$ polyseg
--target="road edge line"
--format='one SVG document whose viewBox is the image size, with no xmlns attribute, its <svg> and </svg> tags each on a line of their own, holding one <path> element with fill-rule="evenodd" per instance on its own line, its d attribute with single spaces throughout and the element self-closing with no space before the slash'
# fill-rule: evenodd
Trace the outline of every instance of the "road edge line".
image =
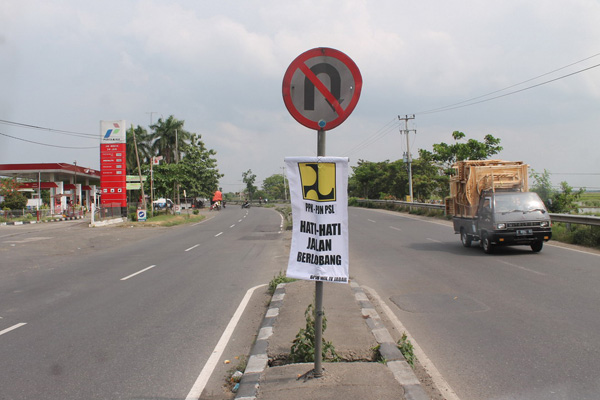
<svg viewBox="0 0 600 400">
<path fill-rule="evenodd" d="M 201 395 L 205 387 L 228 343 L 251 297 L 256 289 L 266 286 L 266 284 L 262 284 L 249 289 L 246 293 L 235 312 L 210 356 L 185 399 L 188 400 L 197 400 Z"/>
<path fill-rule="evenodd" d="M 454 391 L 422 349 L 401 322 L 391 309 L 381 298 L 375 290 L 366 286 L 362 286 L 379 304 L 388 318 L 399 332 L 404 332 L 407 336 L 413 346 L 414 352 L 417 358 L 431 377 L 435 386 L 445 398 L 447 400 L 461 400 Z"/>
</svg>

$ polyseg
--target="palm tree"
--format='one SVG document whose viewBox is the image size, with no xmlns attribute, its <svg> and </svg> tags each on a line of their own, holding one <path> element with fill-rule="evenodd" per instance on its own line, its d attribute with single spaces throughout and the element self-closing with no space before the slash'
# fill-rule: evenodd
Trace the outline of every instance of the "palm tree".
<svg viewBox="0 0 600 400">
<path fill-rule="evenodd" d="M 190 133 L 183 129 L 184 121 L 175 119 L 172 114 L 165 121 L 160 117 L 156 123 L 150 126 L 153 132 L 150 136 L 152 141 L 152 149 L 155 153 L 163 156 L 167 164 L 180 160 L 180 153 L 185 144 L 191 137 Z"/>
<path fill-rule="evenodd" d="M 138 125 L 135 129 L 131 126 L 127 131 L 126 135 L 127 149 L 126 163 L 127 167 L 127 173 L 132 174 L 137 173 L 137 160 L 134 145 L 137 143 L 138 152 L 140 164 L 149 164 L 152 156 L 151 141 L 150 137 L 147 132 L 146 129 Z M 135 136 L 135 142 L 134 139 L 134 134 Z"/>
</svg>

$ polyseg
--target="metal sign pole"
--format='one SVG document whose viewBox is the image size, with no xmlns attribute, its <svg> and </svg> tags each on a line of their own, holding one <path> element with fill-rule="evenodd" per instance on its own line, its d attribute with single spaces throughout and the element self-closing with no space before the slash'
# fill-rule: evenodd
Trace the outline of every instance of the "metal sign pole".
<svg viewBox="0 0 600 400">
<path fill-rule="evenodd" d="M 315 378 L 322 377 L 323 373 L 322 368 L 322 338 L 323 316 L 323 282 L 317 280 L 315 290 L 315 352 L 314 375 Z M 324 157 L 326 152 L 326 131 L 322 130 L 318 130 L 317 151 L 317 157 Z"/>
</svg>

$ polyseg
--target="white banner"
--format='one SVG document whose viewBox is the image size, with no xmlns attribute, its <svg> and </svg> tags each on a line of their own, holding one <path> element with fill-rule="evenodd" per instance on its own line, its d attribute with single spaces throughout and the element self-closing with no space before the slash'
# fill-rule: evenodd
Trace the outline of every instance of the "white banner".
<svg viewBox="0 0 600 400">
<path fill-rule="evenodd" d="M 348 283 L 349 276 L 348 243 L 348 196 L 347 192 L 348 172 L 348 158 L 336 157 L 286 157 L 285 160 L 290 190 L 293 220 L 293 235 L 287 273 L 288 277 L 306 280 L 343 283 Z"/>
</svg>

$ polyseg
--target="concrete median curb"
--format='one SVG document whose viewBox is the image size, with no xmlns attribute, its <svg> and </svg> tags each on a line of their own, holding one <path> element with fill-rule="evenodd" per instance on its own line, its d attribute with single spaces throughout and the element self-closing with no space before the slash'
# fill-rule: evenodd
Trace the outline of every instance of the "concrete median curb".
<svg viewBox="0 0 600 400">
<path fill-rule="evenodd" d="M 398 348 L 397 344 L 393 341 L 392 337 L 382 321 L 374 307 L 358 283 L 353 280 L 350 284 L 354 293 L 356 300 L 361 308 L 362 315 L 370 329 L 380 346 L 379 351 L 386 364 L 393 374 L 396 380 L 404 389 L 404 397 L 408 400 L 429 400 L 430 398 L 422 386 L 416 375 Z"/>
<path fill-rule="evenodd" d="M 379 345 L 379 351 L 387 366 L 397 383 L 401 385 L 404 390 L 404 398 L 408 400 L 426 400 L 430 399 L 414 372 L 403 356 L 372 304 L 359 284 L 352 281 L 350 285 L 363 317 L 369 329 Z M 246 368 L 235 397 L 236 400 L 255 400 L 258 394 L 261 376 L 268 367 L 268 342 L 273 334 L 273 329 L 286 295 L 286 283 L 278 285 L 261 324 L 256 341 L 253 346 Z"/>
<path fill-rule="evenodd" d="M 66 217 L 54 218 L 46 220 L 36 221 L 24 221 L 6 222 L 0 223 L 0 226 L 11 226 L 24 225 L 40 223 L 58 222 L 63 221 L 81 219 L 84 217 L 82 216 L 77 216 L 75 217 Z"/>
<path fill-rule="evenodd" d="M 285 293 L 285 283 L 281 283 L 277 287 L 270 301 L 269 307 L 261 324 L 257 338 L 254 344 L 238 390 L 234 399 L 241 400 L 247 400 L 256 399 L 261 375 L 267 367 L 268 363 L 268 356 L 267 352 L 268 346 L 268 339 L 273 335 L 273 327 L 278 316 L 280 308 L 283 304 Z"/>
</svg>

